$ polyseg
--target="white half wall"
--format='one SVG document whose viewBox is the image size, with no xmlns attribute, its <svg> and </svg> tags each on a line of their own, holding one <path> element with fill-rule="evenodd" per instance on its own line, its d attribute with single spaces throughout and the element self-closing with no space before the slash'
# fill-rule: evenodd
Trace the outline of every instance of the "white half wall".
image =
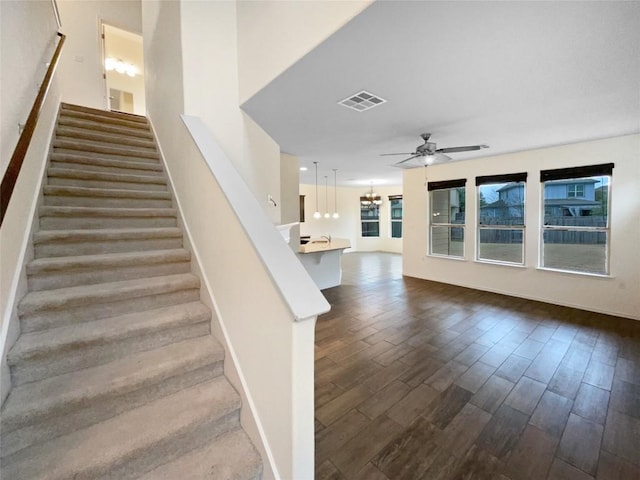
<svg viewBox="0 0 640 480">
<path fill-rule="evenodd" d="M 65 47 L 59 67 L 62 101 L 100 109 L 107 109 L 106 85 L 103 78 L 102 51 L 100 24 L 104 22 L 121 29 L 138 34 L 142 34 L 141 11 L 141 0 L 122 0 L 118 1 L 104 0 L 57 0 L 62 24 L 61 31 L 67 35 Z"/>
<path fill-rule="evenodd" d="M 424 169 L 407 170 L 404 174 L 404 203 L 405 209 L 403 267 L 404 275 L 431 280 L 630 318 L 640 319 L 640 256 L 637 251 L 640 241 L 640 134 L 567 145 L 431 166 L 427 171 L 429 181 L 467 178 L 467 226 L 465 230 L 465 245 L 466 257 L 464 261 L 427 256 L 428 202 Z M 540 170 L 598 164 L 614 162 L 611 191 L 611 251 L 610 264 L 611 276 L 607 278 L 538 269 L 541 192 Z M 475 225 L 477 202 L 475 176 L 527 172 L 526 207 L 525 268 L 474 262 L 476 231 Z"/>
<path fill-rule="evenodd" d="M 334 0 L 330 1 L 318 0 L 305 1 L 291 0 L 244 0 L 238 2 L 238 39 L 240 90 L 239 102 L 242 104 L 279 75 L 371 4 L 373 0 Z"/>
</svg>

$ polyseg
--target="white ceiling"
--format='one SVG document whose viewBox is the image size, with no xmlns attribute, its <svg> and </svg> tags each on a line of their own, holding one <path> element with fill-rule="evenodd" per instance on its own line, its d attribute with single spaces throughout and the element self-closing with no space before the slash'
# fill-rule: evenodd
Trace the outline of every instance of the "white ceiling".
<svg viewBox="0 0 640 480">
<path fill-rule="evenodd" d="M 400 185 L 402 170 L 388 166 L 404 157 L 380 157 L 380 152 L 414 152 L 424 131 L 441 147 L 487 143 L 491 149 L 451 155 L 455 161 L 632 133 L 640 131 L 640 1 L 607 2 L 474 2 L 378 1 L 248 100 L 242 107 L 281 145 L 282 151 L 298 156 L 302 165 L 310 167 L 308 172 L 301 172 L 301 183 L 314 183 L 313 161 L 319 161 L 320 179 L 337 167 L 339 185 L 368 184 L 372 179 Z M 341 100 L 364 89 L 386 99 L 386 103 L 365 112 L 357 112 L 336 104 Z"/>
</svg>

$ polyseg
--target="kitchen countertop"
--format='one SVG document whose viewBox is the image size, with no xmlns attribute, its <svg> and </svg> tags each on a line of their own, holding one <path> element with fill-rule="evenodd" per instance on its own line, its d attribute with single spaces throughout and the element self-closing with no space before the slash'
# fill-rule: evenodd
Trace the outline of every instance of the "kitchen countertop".
<svg viewBox="0 0 640 480">
<path fill-rule="evenodd" d="M 340 250 L 350 248 L 350 240 L 343 238 L 332 238 L 331 241 L 322 240 L 316 239 L 317 240 L 312 240 L 308 243 L 300 246 L 299 252 L 303 254 L 331 251 L 332 250 Z"/>
</svg>

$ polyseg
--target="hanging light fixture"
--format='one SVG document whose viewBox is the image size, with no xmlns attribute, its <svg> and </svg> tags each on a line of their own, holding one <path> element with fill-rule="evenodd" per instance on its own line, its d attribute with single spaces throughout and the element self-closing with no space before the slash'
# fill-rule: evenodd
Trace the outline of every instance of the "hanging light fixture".
<svg viewBox="0 0 640 480">
<path fill-rule="evenodd" d="M 315 166 L 315 191 L 316 209 L 313 215 L 314 219 L 320 219 L 321 215 L 319 211 L 318 202 L 318 162 L 316 161 L 317 162 L 313 162 Z"/>
<path fill-rule="evenodd" d="M 333 169 L 334 175 L 334 209 L 333 218 L 338 220 L 339 216 L 337 208 L 337 169 Z"/>
<path fill-rule="evenodd" d="M 325 211 L 324 218 L 328 219 L 331 216 L 328 210 L 328 178 L 325 174 L 324 179 L 325 177 Z"/>
<path fill-rule="evenodd" d="M 378 194 L 373 191 L 373 183 L 371 183 L 370 191 L 365 194 L 365 195 L 360 197 L 360 201 L 362 206 L 373 210 L 378 208 L 382 203 L 382 198 Z"/>
</svg>

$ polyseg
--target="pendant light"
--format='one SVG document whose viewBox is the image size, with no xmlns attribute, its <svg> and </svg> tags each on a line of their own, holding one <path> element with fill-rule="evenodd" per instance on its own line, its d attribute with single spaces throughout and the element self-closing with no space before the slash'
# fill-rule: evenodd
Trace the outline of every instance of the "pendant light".
<svg viewBox="0 0 640 480">
<path fill-rule="evenodd" d="M 313 162 L 315 166 L 315 190 L 316 209 L 313 215 L 314 219 L 320 219 L 321 217 L 318 206 L 318 162 L 316 161 L 317 162 Z"/>
<path fill-rule="evenodd" d="M 328 219 L 329 217 L 330 219 L 330 214 L 328 210 L 328 178 L 325 174 L 324 179 L 325 177 L 325 211 L 324 218 Z"/>
<path fill-rule="evenodd" d="M 334 175 L 334 209 L 333 218 L 338 220 L 339 216 L 337 206 L 337 169 L 333 169 Z"/>
</svg>

